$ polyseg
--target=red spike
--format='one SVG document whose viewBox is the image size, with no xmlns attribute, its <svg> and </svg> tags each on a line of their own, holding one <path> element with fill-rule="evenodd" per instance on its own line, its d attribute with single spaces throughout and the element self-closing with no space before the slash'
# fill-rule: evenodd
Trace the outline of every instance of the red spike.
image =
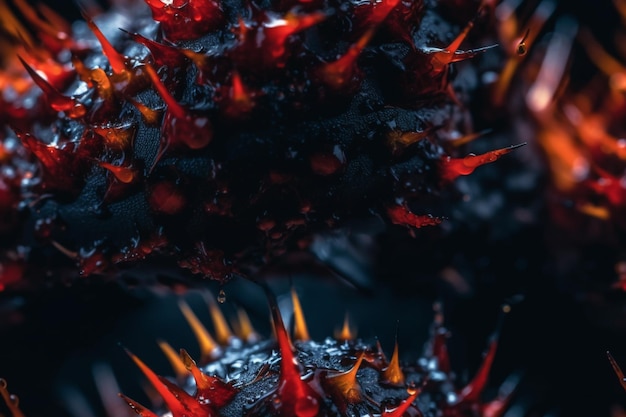
<svg viewBox="0 0 626 417">
<path fill-rule="evenodd" d="M 191 417 L 188 413 L 189 410 L 186 407 L 176 395 L 170 391 L 166 385 L 162 382 L 161 378 L 154 373 L 147 365 L 127 349 L 126 352 L 140 369 L 158 393 L 162 398 L 174 417 Z M 200 417 L 201 413 L 197 416 Z"/>
<path fill-rule="evenodd" d="M 136 179 L 137 171 L 130 167 L 112 165 L 112 164 L 106 162 L 100 161 L 98 164 L 109 171 L 114 175 L 117 180 L 123 183 L 128 184 L 132 182 Z"/>
<path fill-rule="evenodd" d="M 178 400 L 185 411 L 183 415 L 185 417 L 217 417 L 217 413 L 210 407 L 210 405 L 203 401 L 199 401 L 172 382 L 163 377 L 159 377 L 159 379 L 162 383 Z"/>
<path fill-rule="evenodd" d="M 358 41 L 357 43 L 353 44 L 345 54 L 336 61 L 324 65 L 321 70 L 321 75 L 325 83 L 329 84 L 332 88 L 340 88 L 350 81 L 353 76 L 356 69 L 355 66 L 357 58 L 370 41 L 374 33 L 374 29 L 372 28 L 367 31 Z"/>
<path fill-rule="evenodd" d="M 461 390 L 459 397 L 459 402 L 471 402 L 478 401 L 482 392 L 486 386 L 491 368 L 496 354 L 498 343 L 497 338 L 494 337 L 491 341 L 482 363 L 478 371 L 470 383 Z"/>
<path fill-rule="evenodd" d="M 238 389 L 216 377 L 207 375 L 198 368 L 195 362 L 183 348 L 180 352 L 181 359 L 186 367 L 192 374 L 196 383 L 196 398 L 203 398 L 203 401 L 207 401 L 213 408 L 218 409 L 228 404 L 239 391 Z"/>
<path fill-rule="evenodd" d="M 26 62 L 21 56 L 17 56 L 33 80 L 44 93 L 49 101 L 50 106 L 56 111 L 61 111 L 66 112 L 69 117 L 76 118 L 81 117 L 86 113 L 86 109 L 81 103 L 74 99 L 63 95 L 51 85 L 30 66 Z"/>
<path fill-rule="evenodd" d="M 372 26 L 376 26 L 383 22 L 387 17 L 392 10 L 400 3 L 400 0 L 382 0 L 382 1 L 374 3 L 373 2 L 369 5 L 363 7 L 369 7 L 369 14 L 366 21 L 368 25 Z"/>
<path fill-rule="evenodd" d="M 398 225 L 409 226 L 419 228 L 426 226 L 431 226 L 440 224 L 443 219 L 429 215 L 418 215 L 414 214 L 404 205 L 394 205 L 387 208 L 387 213 L 392 223 Z"/>
<path fill-rule="evenodd" d="M 90 17 L 85 13 L 83 13 L 83 17 L 86 21 L 89 27 L 101 44 L 103 53 L 108 59 L 114 74 L 120 74 L 126 71 L 125 57 L 118 52 L 108 40 Z"/>
<path fill-rule="evenodd" d="M 597 193 L 603 195 L 611 205 L 618 207 L 626 205 L 626 179 L 615 176 L 599 167 L 593 167 L 598 173 L 600 177 L 597 181 L 586 181 L 586 184 Z"/>
<path fill-rule="evenodd" d="M 441 175 L 444 180 L 451 181 L 462 175 L 469 175 L 477 168 L 482 165 L 496 161 L 497 159 L 513 150 L 525 145 L 526 143 L 515 145 L 491 151 L 478 155 L 471 154 L 463 158 L 453 158 L 449 156 L 443 156 L 441 160 Z"/>
<path fill-rule="evenodd" d="M 282 403 L 280 410 L 282 416 L 312 417 L 317 416 L 319 409 L 319 401 L 313 389 L 305 382 L 301 379 L 299 362 L 293 353 L 290 341 L 277 305 L 273 299 L 271 299 L 270 306 L 275 332 L 281 357 L 279 385 L 276 394 Z"/>
<path fill-rule="evenodd" d="M 175 100 L 160 79 L 154 68 L 150 65 L 146 65 L 145 68 L 156 89 L 167 105 L 167 111 L 164 118 L 160 146 L 151 170 L 152 170 L 170 147 L 175 147 L 182 143 L 190 149 L 199 149 L 205 147 L 211 142 L 213 135 L 212 125 L 209 118 L 204 116 L 196 116 L 189 114 L 186 109 Z"/>
<path fill-rule="evenodd" d="M 183 51 L 175 47 L 157 42 L 147 38 L 137 33 L 132 33 L 122 30 L 122 31 L 126 33 L 136 42 L 146 47 L 152 55 L 156 63 L 159 67 L 176 68 L 180 68 L 184 66 L 183 64 L 187 58 Z"/>
<path fill-rule="evenodd" d="M 612 367 L 619 380 L 621 385 L 624 390 L 626 390 L 626 378 L 623 372 L 609 351 L 607 351 L 607 356 Z"/>
<path fill-rule="evenodd" d="M 149 64 L 144 67 L 153 84 L 157 91 L 168 107 L 168 111 L 172 114 L 177 118 L 181 119 L 185 119 L 187 117 L 187 113 L 183 106 L 179 104 L 176 100 L 170 93 L 168 89 L 161 80 L 159 76 L 156 71 L 152 65 Z"/>
<path fill-rule="evenodd" d="M 416 399 L 420 392 L 417 390 L 407 398 L 408 399 L 403 400 L 401 404 L 397 407 L 391 410 L 384 410 L 381 415 L 384 417 L 402 417 L 412 405 L 412 404 Z"/>
<path fill-rule="evenodd" d="M 58 175 L 60 171 L 71 169 L 70 167 L 74 166 L 74 155 L 66 151 L 50 145 L 45 144 L 30 134 L 16 130 L 16 134 L 21 141 L 24 147 L 30 151 L 40 162 L 44 171 L 51 179 L 53 186 L 62 185 L 64 181 L 54 181 L 54 179 L 61 179 L 62 176 Z M 68 187 L 71 187 L 71 184 L 64 184 Z"/>
<path fill-rule="evenodd" d="M 159 417 L 158 415 L 147 409 L 142 405 L 126 396 L 120 393 L 119 395 L 130 407 L 135 413 L 141 417 Z"/>
<path fill-rule="evenodd" d="M 283 56 L 285 52 L 285 44 L 288 38 L 292 35 L 308 28 L 323 21 L 326 17 L 325 13 L 319 12 L 299 16 L 293 13 L 289 13 L 282 19 L 273 19 L 263 25 L 263 31 L 265 36 L 263 48 L 269 55 L 274 60 Z"/>
<path fill-rule="evenodd" d="M 223 14 L 219 4 L 212 0 L 173 0 L 169 1 L 159 0 L 145 0 L 149 7 L 151 8 L 154 20 L 159 21 L 167 38 L 173 41 L 196 39 L 207 33 L 212 29 L 222 20 Z"/>
<path fill-rule="evenodd" d="M 450 63 L 454 62 L 455 55 L 463 42 L 474 25 L 474 21 L 472 19 L 464 29 L 445 49 L 433 48 L 431 51 L 432 54 L 431 61 L 432 68 L 431 73 L 434 75 L 441 73 Z"/>
<path fill-rule="evenodd" d="M 247 114 L 252 110 L 254 103 L 252 96 L 247 90 L 238 72 L 233 70 L 232 77 L 232 85 L 229 89 L 229 100 L 224 110 L 226 114 L 232 117 L 236 117 Z"/>
</svg>

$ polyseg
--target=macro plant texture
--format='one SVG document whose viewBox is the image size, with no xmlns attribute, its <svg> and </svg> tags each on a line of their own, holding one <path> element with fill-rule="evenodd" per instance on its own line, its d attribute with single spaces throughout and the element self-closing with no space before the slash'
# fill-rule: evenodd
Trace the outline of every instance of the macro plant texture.
<svg viewBox="0 0 626 417">
<path fill-rule="evenodd" d="M 624 394 L 612 373 L 622 380 L 625 278 L 622 211 L 626 205 L 623 126 L 624 56 L 621 46 L 626 7 L 621 1 L 597 3 L 595 12 L 568 2 L 507 0 L 117 0 L 105 5 L 89 0 L 72 7 L 22 0 L 0 1 L 1 45 L 0 102 L 0 391 L 6 407 L 3 415 L 148 416 L 445 416 L 624 415 Z M 91 355 L 115 338 L 126 367 L 136 366 L 141 375 L 99 363 Z M 327 329 L 347 312 L 343 326 L 330 336 Z M 154 339 L 166 337 L 157 344 L 165 355 L 156 360 Z"/>
</svg>

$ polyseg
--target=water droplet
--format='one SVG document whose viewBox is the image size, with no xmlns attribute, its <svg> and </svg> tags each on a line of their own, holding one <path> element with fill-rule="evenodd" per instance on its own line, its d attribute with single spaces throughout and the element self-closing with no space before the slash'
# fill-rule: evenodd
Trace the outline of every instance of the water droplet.
<svg viewBox="0 0 626 417">
<path fill-rule="evenodd" d="M 221 304 L 225 303 L 226 299 L 226 294 L 224 290 L 222 289 L 220 289 L 217 299 L 217 301 Z"/>
</svg>

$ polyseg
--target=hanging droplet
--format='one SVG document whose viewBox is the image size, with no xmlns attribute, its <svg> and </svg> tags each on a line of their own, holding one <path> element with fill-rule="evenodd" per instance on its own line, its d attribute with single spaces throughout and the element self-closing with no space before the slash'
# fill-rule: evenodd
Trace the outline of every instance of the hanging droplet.
<svg viewBox="0 0 626 417">
<path fill-rule="evenodd" d="M 518 56 L 525 56 L 528 50 L 527 46 L 526 41 L 530 32 L 530 28 L 528 29 L 527 29 L 524 35 L 518 44 L 517 49 L 516 51 Z"/>
<path fill-rule="evenodd" d="M 220 289 L 220 290 L 218 294 L 217 300 L 220 304 L 224 304 L 226 300 L 226 294 L 224 290 L 225 289 Z"/>
</svg>

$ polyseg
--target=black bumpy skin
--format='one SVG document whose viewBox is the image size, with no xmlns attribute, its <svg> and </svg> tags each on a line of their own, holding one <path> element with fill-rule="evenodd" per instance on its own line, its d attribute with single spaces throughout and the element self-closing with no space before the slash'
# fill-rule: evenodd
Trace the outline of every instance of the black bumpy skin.
<svg viewBox="0 0 626 417">
<path fill-rule="evenodd" d="M 64 76 L 43 78 L 33 71 L 46 72 L 42 58 L 34 60 L 17 46 L 25 71 L 7 72 L 7 81 L 27 83 L 14 100 L 1 101 L 7 116 L 3 128 L 4 142 L 12 157 L 4 163 L 18 174 L 4 179 L 11 193 L 10 206 L 22 209 L 19 222 L 11 221 L 4 225 L 16 238 L 4 245 L 4 259 L 14 262 L 25 277 L 33 267 L 47 272 L 76 263 L 80 274 L 108 273 L 149 258 L 179 265 L 198 275 L 224 282 L 234 274 L 250 275 L 282 255 L 307 248 L 314 233 L 346 225 L 347 221 L 375 216 L 412 229 L 441 222 L 427 211 L 438 201 L 440 189 L 462 172 L 450 176 L 444 172 L 453 137 L 472 132 L 468 112 L 461 106 L 478 86 L 476 69 L 457 71 L 453 62 L 475 57 L 477 50 L 459 50 L 460 43 L 484 46 L 488 41 L 490 8 L 474 2 L 388 1 L 370 3 L 318 0 L 311 2 L 188 2 L 172 15 L 175 4 L 128 1 L 101 15 L 86 16 L 67 33 L 61 29 L 46 38 L 51 51 L 38 51 Z M 210 19 L 184 20 L 196 5 L 213 11 Z M 448 23 L 442 16 L 463 16 L 471 23 L 465 28 Z M 35 17 L 21 9 L 26 18 L 50 29 L 52 25 L 35 12 Z M 183 18 L 171 27 L 173 15 Z"/>
</svg>

